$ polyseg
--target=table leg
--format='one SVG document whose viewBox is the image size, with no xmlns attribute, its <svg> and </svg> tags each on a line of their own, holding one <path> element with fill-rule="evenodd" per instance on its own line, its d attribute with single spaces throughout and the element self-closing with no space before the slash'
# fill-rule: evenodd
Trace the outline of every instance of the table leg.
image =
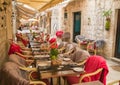
<svg viewBox="0 0 120 85">
<path fill-rule="evenodd" d="M 57 81 L 58 79 L 58 84 L 61 85 L 61 77 L 58 77 Z"/>
<path fill-rule="evenodd" d="M 53 85 L 53 78 L 50 78 L 50 81 L 51 85 Z"/>
</svg>

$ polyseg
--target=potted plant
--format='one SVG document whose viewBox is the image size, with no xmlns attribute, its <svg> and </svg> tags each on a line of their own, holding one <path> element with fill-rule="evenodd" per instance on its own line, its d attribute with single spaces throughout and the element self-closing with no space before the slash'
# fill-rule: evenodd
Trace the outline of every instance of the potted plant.
<svg viewBox="0 0 120 85">
<path fill-rule="evenodd" d="M 110 28 L 110 23 L 111 19 L 110 21 L 110 16 L 112 12 L 110 8 L 109 10 L 103 11 L 103 15 L 106 19 L 105 24 L 105 29 L 108 31 Z"/>
<path fill-rule="evenodd" d="M 60 63 L 60 61 L 58 59 L 58 51 L 57 47 L 58 47 L 57 43 L 56 38 L 52 38 L 49 40 L 50 46 L 50 52 L 51 64 L 51 65 L 55 66 L 53 65 L 59 65 Z"/>
</svg>

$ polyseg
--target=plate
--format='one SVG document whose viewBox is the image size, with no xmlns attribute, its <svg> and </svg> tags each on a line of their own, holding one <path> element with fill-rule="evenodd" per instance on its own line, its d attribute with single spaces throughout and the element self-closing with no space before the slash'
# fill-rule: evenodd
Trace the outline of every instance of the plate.
<svg viewBox="0 0 120 85">
<path fill-rule="evenodd" d="M 66 61 L 70 61 L 72 59 L 68 58 L 65 58 L 62 60 Z"/>
<path fill-rule="evenodd" d="M 83 68 L 78 67 L 80 68 L 77 67 L 72 69 L 77 72 L 83 71 Z"/>
</svg>

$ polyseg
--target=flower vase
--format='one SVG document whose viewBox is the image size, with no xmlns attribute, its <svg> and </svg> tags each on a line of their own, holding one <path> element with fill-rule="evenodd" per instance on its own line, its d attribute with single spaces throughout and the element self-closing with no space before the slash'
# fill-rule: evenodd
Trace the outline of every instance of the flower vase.
<svg viewBox="0 0 120 85">
<path fill-rule="evenodd" d="M 53 56 L 52 57 L 51 62 L 51 66 L 56 66 L 61 64 L 61 62 L 57 57 Z"/>
<path fill-rule="evenodd" d="M 57 64 L 57 59 L 52 59 L 51 62 L 51 66 L 56 66 Z"/>
</svg>

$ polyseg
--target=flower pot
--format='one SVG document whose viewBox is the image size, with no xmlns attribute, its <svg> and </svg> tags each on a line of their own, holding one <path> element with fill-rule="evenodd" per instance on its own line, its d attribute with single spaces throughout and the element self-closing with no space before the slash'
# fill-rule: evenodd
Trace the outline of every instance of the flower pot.
<svg viewBox="0 0 120 85">
<path fill-rule="evenodd" d="M 61 65 L 61 60 L 56 59 L 52 59 L 51 61 L 51 65 L 54 66 Z"/>
</svg>

